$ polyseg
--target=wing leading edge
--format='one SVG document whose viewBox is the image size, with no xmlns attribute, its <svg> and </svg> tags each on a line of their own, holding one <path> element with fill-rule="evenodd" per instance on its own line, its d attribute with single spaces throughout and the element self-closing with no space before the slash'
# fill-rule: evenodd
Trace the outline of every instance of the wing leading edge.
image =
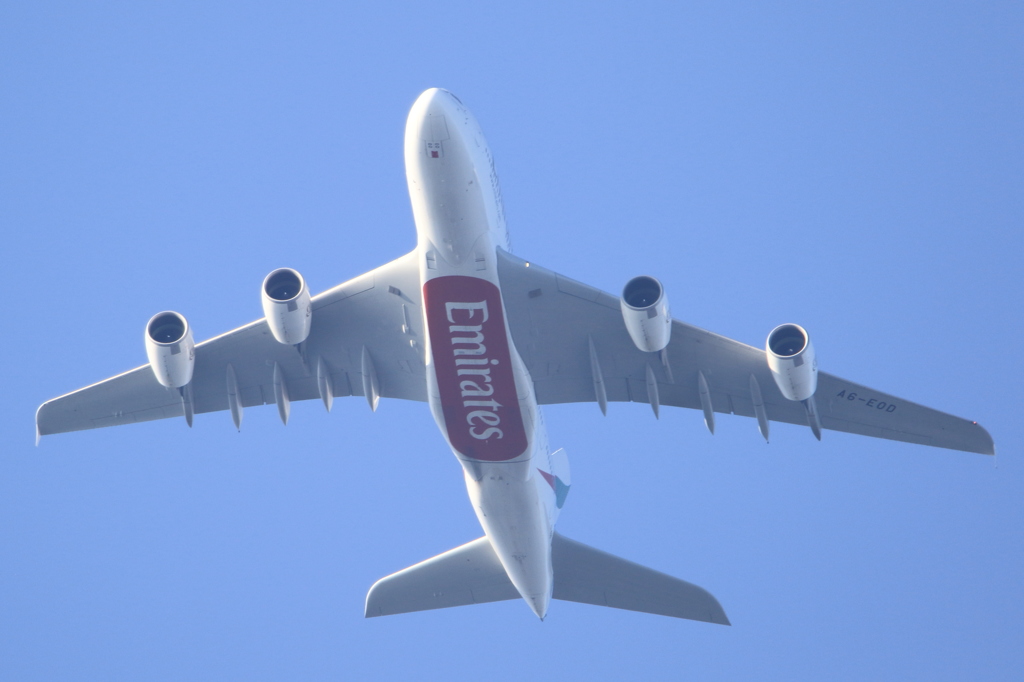
<svg viewBox="0 0 1024 682">
<path fill-rule="evenodd" d="M 700 375 L 705 378 L 712 411 L 756 417 L 752 384 L 756 382 L 769 420 L 808 425 L 807 411 L 801 403 L 785 399 L 776 386 L 766 362 L 765 351 L 674 320 L 671 341 L 664 356 L 638 351 L 624 328 L 618 298 L 500 250 L 498 267 L 506 309 L 515 343 L 534 380 L 539 404 L 612 401 L 652 402 L 648 380 L 655 384 L 654 395 L 660 404 L 702 410 Z M 994 444 L 986 430 L 977 423 L 935 410 L 819 371 L 816 403 L 822 428 L 982 454 L 994 454 Z"/>
<path fill-rule="evenodd" d="M 233 374 L 242 407 L 275 403 L 275 363 L 286 388 L 289 401 L 321 398 L 317 372 L 321 359 L 333 387 L 332 397 L 363 395 L 364 350 L 372 360 L 370 367 L 376 373 L 380 396 L 420 401 L 426 401 L 421 304 L 416 256 L 415 251 L 313 297 L 312 329 L 306 342 L 295 347 L 276 342 L 263 318 L 197 345 L 193 377 L 190 387 L 194 413 L 228 410 L 229 372 Z M 37 436 L 182 416 L 187 411 L 180 391 L 159 385 L 147 364 L 116 376 L 41 404 L 36 415 Z"/>
</svg>

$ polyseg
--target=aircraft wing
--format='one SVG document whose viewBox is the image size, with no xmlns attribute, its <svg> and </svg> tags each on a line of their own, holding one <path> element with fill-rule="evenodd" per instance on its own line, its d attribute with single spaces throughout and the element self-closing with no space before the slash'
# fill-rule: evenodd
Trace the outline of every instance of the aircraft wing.
<svg viewBox="0 0 1024 682">
<path fill-rule="evenodd" d="M 713 411 L 755 417 L 751 376 L 757 383 L 768 420 L 808 425 L 808 415 L 802 403 L 785 399 L 777 388 L 767 364 L 765 351 L 674 320 L 665 366 L 658 355 L 637 350 L 625 329 L 618 298 L 499 250 L 498 268 L 506 310 L 515 343 L 534 380 L 539 404 L 597 401 L 594 366 L 596 360 L 607 401 L 648 402 L 648 366 L 661 404 L 703 410 L 699 372 L 704 375 Z M 871 389 L 820 371 L 815 399 L 822 428 L 983 454 L 994 454 L 994 444 L 988 433 L 978 424 Z"/>
<path fill-rule="evenodd" d="M 421 303 L 418 266 L 414 252 L 314 297 L 310 336 L 298 347 L 277 343 L 263 318 L 197 345 L 190 393 L 195 414 L 228 409 L 229 364 L 233 372 L 242 407 L 275 403 L 275 362 L 291 401 L 319 398 L 318 368 L 322 359 L 325 374 L 330 376 L 334 396 L 363 395 L 363 348 L 369 353 L 371 370 L 376 373 L 380 396 L 421 401 L 426 400 Z M 42 435 L 183 416 L 186 408 L 180 391 L 159 385 L 148 364 L 42 404 L 36 415 L 37 435 Z"/>
</svg>

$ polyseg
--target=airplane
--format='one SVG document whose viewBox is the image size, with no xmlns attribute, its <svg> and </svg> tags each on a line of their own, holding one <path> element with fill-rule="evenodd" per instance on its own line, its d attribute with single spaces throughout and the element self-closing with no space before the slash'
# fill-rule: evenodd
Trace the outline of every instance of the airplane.
<svg viewBox="0 0 1024 682">
<path fill-rule="evenodd" d="M 329 412 L 335 397 L 362 395 L 374 411 L 383 397 L 427 402 L 441 434 L 462 467 L 468 494 L 484 536 L 378 580 L 367 593 L 364 616 L 370 617 L 521 598 L 542 621 L 553 598 L 726 625 L 731 624 L 718 600 L 703 588 L 560 536 L 554 529 L 572 484 L 566 451 L 550 449 L 540 405 L 575 402 L 597 403 L 603 414 L 614 400 L 648 403 L 656 417 L 664 405 L 702 410 L 706 427 L 714 434 L 716 413 L 753 417 L 766 441 L 771 420 L 807 426 L 819 441 L 824 429 L 984 454 L 994 454 L 993 438 L 979 425 L 819 371 L 811 338 L 800 324 L 782 324 L 771 331 L 762 350 L 672 319 L 667 293 L 659 279 L 644 275 L 628 280 L 620 296 L 613 296 L 512 254 L 494 159 L 476 119 L 452 92 L 435 88 L 423 92 L 413 104 L 405 127 L 404 158 L 417 239 L 413 252 L 312 297 L 300 272 L 289 268 L 274 269 L 261 284 L 263 318 L 196 345 L 187 318 L 173 310 L 157 313 L 144 327 L 148 364 L 41 404 L 36 413 L 37 436 L 183 416 L 190 427 L 195 414 L 226 410 L 240 431 L 244 408 L 273 403 L 287 425 L 292 401 L 320 398 Z"/>
</svg>

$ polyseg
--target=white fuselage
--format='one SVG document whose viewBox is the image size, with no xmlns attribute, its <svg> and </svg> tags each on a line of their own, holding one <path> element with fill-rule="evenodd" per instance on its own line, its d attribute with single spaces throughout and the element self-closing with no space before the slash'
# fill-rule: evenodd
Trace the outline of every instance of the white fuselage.
<svg viewBox="0 0 1024 682">
<path fill-rule="evenodd" d="M 405 165 L 417 234 L 426 339 L 425 357 L 429 406 L 441 432 L 463 466 L 468 492 L 479 520 L 513 584 L 538 616 L 544 617 L 552 594 L 551 539 L 558 510 L 551 481 L 548 442 L 531 378 L 514 345 L 507 323 L 497 270 L 496 251 L 509 245 L 497 175 L 485 138 L 472 113 L 446 90 L 430 89 L 418 97 L 409 114 L 405 136 Z"/>
</svg>

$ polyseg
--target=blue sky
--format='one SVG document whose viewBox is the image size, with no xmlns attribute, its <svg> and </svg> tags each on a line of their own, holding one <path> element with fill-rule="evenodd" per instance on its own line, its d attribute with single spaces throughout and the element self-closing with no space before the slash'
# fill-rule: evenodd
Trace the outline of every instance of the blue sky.
<svg viewBox="0 0 1024 682">
<path fill-rule="evenodd" d="M 0 261 L 11 285 L 3 298 L 5 383 L 0 400 L 0 679 L 347 679 L 1012 679 L 1024 664 L 1024 487 L 1021 340 L 1024 164 L 1022 8 L 1015 3 L 780 3 L 279 3 L 33 3 L 0 6 Z M 718 597 L 733 622 L 731 629 L 556 601 L 543 624 L 519 601 L 364 621 L 362 601 L 373 580 L 480 535 L 460 474 L 424 405 L 384 401 L 374 415 L 360 398 L 295 405 L 286 428 L 272 407 L 249 409 L 239 434 L 227 414 L 200 415 L 191 431 L 179 420 L 49 437 L 33 448 L 33 411 L 45 400 L 145 362 L 141 330 L 152 313 L 169 308 L 185 313 L 201 340 L 260 317 L 258 284 L 273 267 L 295 266 L 318 292 L 411 250 L 414 235 L 402 164 L 403 120 L 416 95 L 432 85 L 452 89 L 477 114 L 494 151 L 516 254 L 614 293 L 637 273 L 662 278 L 679 319 L 758 346 L 777 323 L 794 321 L 810 329 L 823 370 L 983 423 L 996 439 L 997 459 L 877 440 L 774 424 L 766 447 L 753 420 L 720 415 L 713 438 L 695 411 L 665 410 L 657 422 L 646 405 L 558 406 L 545 410 L 553 444 L 569 450 L 574 484 L 559 527 L 568 536 L 702 585 Z"/>
</svg>

